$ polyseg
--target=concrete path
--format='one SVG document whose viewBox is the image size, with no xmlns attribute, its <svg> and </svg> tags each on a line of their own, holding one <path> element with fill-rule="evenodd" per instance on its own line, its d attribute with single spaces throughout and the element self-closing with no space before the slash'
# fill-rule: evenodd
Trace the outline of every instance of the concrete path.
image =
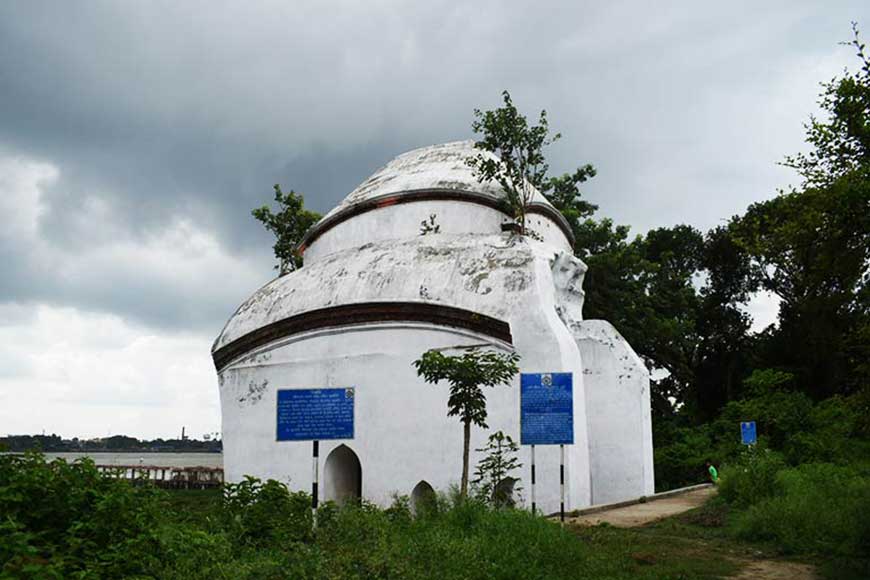
<svg viewBox="0 0 870 580">
<path fill-rule="evenodd" d="M 593 526 L 603 522 L 619 527 L 637 527 L 699 507 L 716 493 L 716 489 L 711 486 L 659 499 L 651 499 L 643 503 L 636 503 L 631 505 L 590 513 L 567 519 L 567 522 L 576 524 Z"/>
</svg>

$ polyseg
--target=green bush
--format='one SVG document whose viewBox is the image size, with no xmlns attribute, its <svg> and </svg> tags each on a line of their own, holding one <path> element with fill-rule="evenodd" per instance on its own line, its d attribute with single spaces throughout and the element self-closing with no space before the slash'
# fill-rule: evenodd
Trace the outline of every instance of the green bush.
<svg viewBox="0 0 870 580">
<path fill-rule="evenodd" d="M 757 427 L 760 446 L 765 446 L 784 453 L 786 459 L 793 464 L 806 460 L 792 445 L 797 435 L 803 433 L 813 433 L 816 429 L 816 425 L 813 421 L 814 406 L 812 400 L 803 393 L 784 390 L 780 387 L 773 387 L 767 391 L 752 390 L 757 394 L 752 397 L 729 403 L 724 409 L 720 417 L 716 422 L 729 431 L 730 438 L 737 446 L 731 450 L 738 451 L 740 439 L 739 424 L 744 421 L 755 421 Z M 751 376 L 756 377 L 757 371 Z"/>
<path fill-rule="evenodd" d="M 101 476 L 92 461 L 86 459 L 69 464 L 62 460 L 48 461 L 39 453 L 28 453 L 22 456 L 4 455 L 0 456 L 0 557 L 0 572 L 15 577 L 65 578 L 86 569 L 99 576 L 120 577 L 141 574 L 161 558 L 157 529 L 160 513 L 155 490 L 145 487 L 134 487 L 125 482 Z"/>
<path fill-rule="evenodd" d="M 729 503 L 739 507 L 746 507 L 755 504 L 765 498 L 773 497 L 781 491 L 781 485 L 778 477 L 781 470 L 785 468 L 785 463 L 779 454 L 770 450 L 753 446 L 744 450 L 737 460 L 723 467 L 719 489 L 720 495 Z"/>
<path fill-rule="evenodd" d="M 310 540 L 312 527 L 311 496 L 303 492 L 290 492 L 286 486 L 275 480 L 264 481 L 248 476 L 238 484 L 225 484 L 221 514 L 224 528 L 235 546 L 269 546 Z"/>
<path fill-rule="evenodd" d="M 103 477 L 90 462 L 46 462 L 42 456 L 34 454 L 23 457 L 0 456 L 0 578 L 145 578 L 177 579 L 246 578 L 342 579 L 347 578 L 530 579 L 656 577 L 633 565 L 628 547 L 603 552 L 592 529 L 580 539 L 551 522 L 514 509 L 494 509 L 477 499 L 462 500 L 457 493 L 439 495 L 413 515 L 407 497 L 399 497 L 385 510 L 364 501 L 340 505 L 328 501 L 319 508 L 314 529 L 308 494 L 291 492 L 282 483 L 251 478 L 227 486 L 221 497 L 207 493 L 165 492 Z M 870 528 L 864 515 L 870 510 L 869 469 L 826 464 L 787 468 L 778 454 L 754 449 L 723 470 L 722 495 L 733 506 L 730 527 L 740 538 L 774 541 L 789 551 L 847 555 L 857 559 L 867 556 Z"/>
<path fill-rule="evenodd" d="M 857 396 L 847 398 L 836 396 L 820 402 L 813 407 L 809 416 L 808 423 L 803 430 L 795 432 L 784 447 L 787 459 L 793 465 L 812 462 L 832 462 L 842 464 L 849 464 L 862 457 L 870 457 L 870 447 L 866 438 L 861 437 L 861 410 Z"/>
<path fill-rule="evenodd" d="M 161 491 L 101 476 L 91 462 L 46 462 L 42 455 L 32 454 L 22 457 L 0 456 L 0 578 L 159 578 L 163 579 L 260 578 L 326 579 L 363 578 L 503 579 L 514 578 L 622 578 L 631 576 L 623 552 L 601 557 L 593 548 L 551 522 L 522 511 L 492 508 L 477 500 L 461 500 L 457 494 L 438 496 L 412 516 L 408 499 L 399 496 L 391 507 L 383 510 L 365 501 L 340 506 L 327 501 L 317 512 L 317 528 L 313 528 L 308 494 L 290 492 L 282 483 L 251 478 L 226 486 L 220 501 L 203 491 L 197 505 L 190 493 Z M 206 511 L 205 516 L 190 513 L 196 505 Z"/>
<path fill-rule="evenodd" d="M 813 462 L 824 462 L 848 465 L 861 458 L 870 457 L 870 432 L 868 426 L 870 388 L 848 397 L 835 396 L 815 403 L 803 393 L 789 390 L 792 377 L 787 373 L 767 369 L 754 372 L 745 382 L 748 397 L 728 403 L 715 421 L 701 425 L 688 425 L 681 416 L 656 424 L 654 457 L 657 490 L 661 491 L 706 480 L 703 467 L 705 459 L 710 458 L 715 465 L 737 462 L 746 448 L 741 442 L 739 426 L 742 421 L 755 421 L 758 431 L 757 448 L 768 448 L 778 452 L 786 463 L 793 466 Z"/>
<path fill-rule="evenodd" d="M 857 468 L 827 464 L 808 464 L 783 470 L 776 475 L 777 493 L 755 497 L 746 510 L 735 515 L 734 525 L 737 536 L 743 539 L 773 541 L 785 552 L 864 557 L 870 557 L 870 527 L 866 518 L 870 510 L 870 474 Z"/>
</svg>

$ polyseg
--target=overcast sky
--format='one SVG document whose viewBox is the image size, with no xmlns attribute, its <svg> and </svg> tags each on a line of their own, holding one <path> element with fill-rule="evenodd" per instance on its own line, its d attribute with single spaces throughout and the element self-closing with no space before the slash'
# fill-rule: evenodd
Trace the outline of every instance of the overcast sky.
<svg viewBox="0 0 870 580">
<path fill-rule="evenodd" d="M 472 109 L 497 107 L 503 88 L 529 116 L 544 108 L 563 139 L 550 150 L 551 170 L 562 173 L 589 161 L 600 171 L 585 191 L 602 213 L 639 231 L 683 222 L 707 230 L 797 179 L 776 162 L 803 148 L 803 123 L 815 109 L 819 83 L 854 65 L 852 51 L 837 42 L 850 39 L 852 19 L 870 26 L 868 2 L 487 2 L 179 2 L 51 2 L 6 0 L 0 4 L 0 354 L 0 434 L 43 432 L 88 437 L 122 433 L 141 437 L 176 436 L 184 425 L 195 436 L 221 429 L 217 383 L 209 352 L 212 341 L 237 305 L 272 275 L 271 240 L 248 212 L 271 199 L 273 183 L 304 192 L 308 206 L 325 213 L 374 170 L 399 153 L 423 145 L 469 138 Z M 762 325 L 776 310 L 761 299 L 753 309 Z"/>
</svg>

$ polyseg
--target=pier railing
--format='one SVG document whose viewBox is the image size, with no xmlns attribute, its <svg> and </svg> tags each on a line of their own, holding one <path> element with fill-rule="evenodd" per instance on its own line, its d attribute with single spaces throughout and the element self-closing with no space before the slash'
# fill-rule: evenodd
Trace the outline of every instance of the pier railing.
<svg viewBox="0 0 870 580">
<path fill-rule="evenodd" d="M 189 467 L 178 467 L 143 465 L 96 465 L 97 469 L 102 473 L 108 476 L 127 480 L 137 484 L 148 484 L 163 488 L 174 489 L 203 489 L 216 488 L 222 486 L 224 482 L 223 468 L 201 466 Z"/>
</svg>

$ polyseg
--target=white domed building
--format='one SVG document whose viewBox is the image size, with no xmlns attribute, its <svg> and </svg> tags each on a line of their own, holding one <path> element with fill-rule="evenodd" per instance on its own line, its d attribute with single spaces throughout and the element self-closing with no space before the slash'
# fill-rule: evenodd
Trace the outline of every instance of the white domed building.
<svg viewBox="0 0 870 580">
<path fill-rule="evenodd" d="M 357 495 L 386 506 L 396 493 L 417 496 L 428 489 L 445 490 L 460 480 L 462 459 L 462 423 L 447 415 L 448 385 L 427 385 L 411 365 L 425 350 L 481 345 L 521 354 L 521 372 L 573 372 L 574 444 L 566 447 L 566 510 L 654 493 L 648 372 L 621 335 L 608 322 L 582 320 L 584 263 L 573 255 L 570 228 L 560 213 L 537 192 L 528 212 L 527 223 L 541 241 L 502 230 L 511 220 L 498 184 L 480 185 L 465 160 L 478 152 L 470 141 L 421 148 L 399 156 L 366 180 L 314 226 L 303 241 L 305 267 L 265 284 L 237 309 L 214 343 L 213 356 L 219 377 L 222 410 L 225 476 L 231 482 L 248 475 L 289 481 L 291 488 L 311 490 L 313 446 L 305 441 L 276 441 L 277 392 L 284 389 L 355 387 L 354 438 L 320 442 L 321 501 Z M 502 430 L 519 442 L 519 376 L 512 386 L 486 389 L 490 430 L 472 429 L 472 449 L 482 447 L 491 431 Z M 536 446 L 537 504 L 545 512 L 559 511 L 559 448 Z M 524 467 L 513 476 L 520 478 L 528 506 L 530 450 L 524 446 L 519 454 Z M 472 451 L 472 469 L 479 457 Z"/>
</svg>

